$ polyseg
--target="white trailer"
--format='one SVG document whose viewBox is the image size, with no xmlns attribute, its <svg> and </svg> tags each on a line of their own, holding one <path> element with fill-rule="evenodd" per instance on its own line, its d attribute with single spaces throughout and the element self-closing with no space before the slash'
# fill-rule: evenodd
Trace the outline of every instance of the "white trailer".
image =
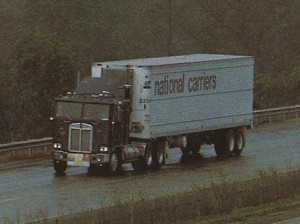
<svg viewBox="0 0 300 224">
<path fill-rule="evenodd" d="M 127 75 L 122 84 L 127 84 L 132 86 L 131 94 L 132 108 L 130 119 L 130 131 L 129 136 L 137 141 L 156 139 L 164 139 L 164 145 L 171 146 L 178 146 L 178 142 L 182 142 L 180 147 L 185 148 L 189 145 L 187 138 L 192 142 L 197 141 L 192 139 L 202 139 L 197 143 L 193 143 L 188 151 L 198 151 L 198 145 L 205 143 L 215 143 L 217 155 L 234 154 L 239 155 L 245 144 L 244 129 L 253 127 L 253 96 L 254 62 L 252 57 L 244 56 L 200 54 L 190 55 L 139 59 L 96 63 L 92 64 L 92 77 L 106 76 L 107 71 L 114 71 L 109 76 Z"/>
</svg>

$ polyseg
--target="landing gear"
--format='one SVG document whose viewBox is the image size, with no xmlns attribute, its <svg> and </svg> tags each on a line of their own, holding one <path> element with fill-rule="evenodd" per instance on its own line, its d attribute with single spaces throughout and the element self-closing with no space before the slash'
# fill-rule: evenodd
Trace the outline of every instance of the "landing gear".
<svg viewBox="0 0 300 224">
<path fill-rule="evenodd" d="M 195 161 L 202 157 L 199 153 L 199 152 L 201 148 L 201 140 L 200 142 L 197 135 L 190 135 L 186 137 L 185 138 L 186 144 L 181 147 L 182 155 L 181 159 L 181 163 L 186 163 L 190 161 Z"/>
</svg>

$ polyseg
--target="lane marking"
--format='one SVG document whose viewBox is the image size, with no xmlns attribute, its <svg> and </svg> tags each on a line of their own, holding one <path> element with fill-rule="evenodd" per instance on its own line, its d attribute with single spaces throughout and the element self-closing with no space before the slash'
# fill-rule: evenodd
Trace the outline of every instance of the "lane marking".
<svg viewBox="0 0 300 224">
<path fill-rule="evenodd" d="M 18 197 L 20 198 L 14 198 L 2 200 L 1 199 L 0 203 L 3 203 L 13 201 L 22 199 L 22 197 Z"/>
</svg>

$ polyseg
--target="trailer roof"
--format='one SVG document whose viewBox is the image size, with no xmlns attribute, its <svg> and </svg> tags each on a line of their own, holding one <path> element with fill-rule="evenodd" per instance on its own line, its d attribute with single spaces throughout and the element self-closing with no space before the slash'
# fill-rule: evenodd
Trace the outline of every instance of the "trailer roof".
<svg viewBox="0 0 300 224">
<path fill-rule="evenodd" d="M 252 58 L 249 56 L 231 55 L 209 54 L 193 54 L 191 55 L 170 56 L 166 57 L 149 58 L 135 59 L 125 60 L 115 61 L 99 62 L 93 64 L 97 64 L 99 66 L 103 65 L 118 66 L 126 66 L 130 67 L 133 66 L 144 67 L 166 65 L 192 63 L 210 61 L 228 60 L 232 59 L 241 58 Z"/>
</svg>

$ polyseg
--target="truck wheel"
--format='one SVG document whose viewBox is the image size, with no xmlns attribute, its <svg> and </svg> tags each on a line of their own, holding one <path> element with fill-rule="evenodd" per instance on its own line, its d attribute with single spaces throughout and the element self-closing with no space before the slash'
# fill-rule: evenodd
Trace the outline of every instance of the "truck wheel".
<svg viewBox="0 0 300 224">
<path fill-rule="evenodd" d="M 144 157 L 142 161 L 144 170 L 148 170 L 152 167 L 153 163 L 153 155 L 151 149 L 148 147 L 147 146 Z"/>
<path fill-rule="evenodd" d="M 232 129 L 228 130 L 225 134 L 224 143 L 224 149 L 227 156 L 232 156 L 234 154 L 235 144 L 235 134 L 233 130 Z"/>
<path fill-rule="evenodd" d="M 235 134 L 235 143 L 234 152 L 233 150 L 234 154 L 234 155 L 239 156 L 244 148 L 245 146 L 245 137 L 244 130 L 245 129 L 241 128 L 237 130 Z"/>
<path fill-rule="evenodd" d="M 138 172 L 141 172 L 149 170 L 152 166 L 153 160 L 153 156 L 151 151 L 147 145 L 147 147 L 143 158 L 137 161 L 133 161 L 132 164 L 133 169 Z"/>
<path fill-rule="evenodd" d="M 60 174 L 64 173 L 67 167 L 67 162 L 62 161 L 58 160 L 53 160 L 54 168 L 56 172 L 56 173 Z"/>
<path fill-rule="evenodd" d="M 104 167 L 103 167 L 106 174 L 111 175 L 113 175 L 120 174 L 122 170 L 122 165 L 121 158 L 116 152 L 112 152 L 110 155 L 109 163 L 104 165 Z"/>
<path fill-rule="evenodd" d="M 215 151 L 218 157 L 219 156 L 229 156 L 233 155 L 235 144 L 235 135 L 233 130 L 231 129 L 228 130 L 219 132 L 218 135 L 215 140 Z"/>
<path fill-rule="evenodd" d="M 153 169 L 155 170 L 159 170 L 165 163 L 165 150 L 167 143 L 168 142 L 164 140 L 160 140 L 155 143 L 154 144 L 153 157 Z"/>
</svg>

